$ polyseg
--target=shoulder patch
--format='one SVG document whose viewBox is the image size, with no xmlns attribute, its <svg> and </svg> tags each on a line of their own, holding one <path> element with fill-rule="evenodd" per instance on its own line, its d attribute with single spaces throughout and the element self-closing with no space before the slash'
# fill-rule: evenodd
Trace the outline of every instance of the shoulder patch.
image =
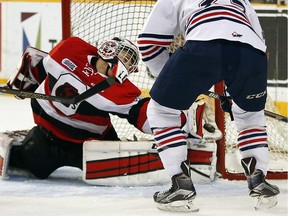
<svg viewBox="0 0 288 216">
<path fill-rule="evenodd" d="M 70 71 L 74 71 L 77 67 L 78 66 L 69 59 L 68 58 L 64 58 L 61 63 L 67 67 Z"/>
</svg>

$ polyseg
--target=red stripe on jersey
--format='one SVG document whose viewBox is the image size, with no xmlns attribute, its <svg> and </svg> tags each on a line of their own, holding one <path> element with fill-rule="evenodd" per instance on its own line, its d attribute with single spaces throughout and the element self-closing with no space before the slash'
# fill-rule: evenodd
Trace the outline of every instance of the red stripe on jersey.
<svg viewBox="0 0 288 216">
<path fill-rule="evenodd" d="M 151 45 L 169 46 L 171 43 L 171 41 L 167 42 L 163 41 L 159 41 L 147 40 L 138 40 L 138 44 Z"/>
<path fill-rule="evenodd" d="M 110 128 L 111 127 L 107 126 L 107 129 L 103 132 L 101 136 L 97 137 L 97 139 L 95 137 L 91 138 L 88 137 L 84 139 L 76 139 L 72 137 L 68 134 L 64 132 L 48 121 L 44 118 L 40 116 L 35 113 L 33 113 L 34 121 L 38 126 L 41 126 L 45 128 L 52 133 L 52 134 L 60 139 L 72 142 L 81 144 L 85 141 L 91 140 L 102 140 L 105 135 Z"/>
<path fill-rule="evenodd" d="M 151 54 L 155 52 L 160 49 L 162 48 L 158 46 L 154 47 L 153 49 L 146 52 L 141 52 L 142 56 L 146 56 Z"/>
<path fill-rule="evenodd" d="M 171 127 L 164 129 L 160 131 L 158 131 L 154 134 L 158 136 L 167 132 L 168 131 L 176 129 L 176 128 L 179 129 L 179 127 Z"/>
<path fill-rule="evenodd" d="M 265 132 L 265 129 L 260 129 L 254 128 L 252 129 L 244 130 L 239 133 L 239 135 L 242 135 L 240 136 L 247 134 L 258 132 Z"/>
<path fill-rule="evenodd" d="M 109 117 L 97 116 L 90 116 L 78 114 L 77 113 L 71 116 L 68 117 L 70 118 L 82 121 L 87 123 L 91 123 L 97 125 L 105 126 L 107 125 L 111 125 L 111 121 Z"/>
<path fill-rule="evenodd" d="M 38 115 L 34 113 L 33 112 L 34 122 L 39 126 L 43 126 L 45 128 L 53 134 L 60 139 L 66 140 L 69 141 L 76 143 L 83 143 L 83 140 L 77 140 L 73 138 L 69 135 L 65 133 L 57 128 L 51 123 L 49 122 L 45 119 Z"/>
<path fill-rule="evenodd" d="M 254 139 L 252 138 L 244 142 L 240 142 L 237 144 L 239 148 L 240 147 L 246 145 L 257 143 L 262 142 L 267 143 L 267 138 L 262 138 Z"/>
<path fill-rule="evenodd" d="M 221 11 L 222 12 L 213 12 L 206 14 L 205 14 L 194 19 L 193 18 L 192 24 L 194 24 L 199 21 L 209 17 L 218 16 L 216 15 L 230 16 L 238 19 L 250 25 L 250 22 L 248 20 L 244 19 L 240 16 L 238 16 L 235 14 L 229 12 L 225 12 Z"/>
<path fill-rule="evenodd" d="M 178 136 L 165 140 L 158 143 L 157 142 L 157 147 L 160 147 L 168 143 L 172 143 L 172 142 L 174 143 L 175 141 L 179 141 L 183 142 L 181 141 L 186 140 L 186 136 L 185 135 L 181 135 L 179 136 L 178 134 Z"/>
</svg>

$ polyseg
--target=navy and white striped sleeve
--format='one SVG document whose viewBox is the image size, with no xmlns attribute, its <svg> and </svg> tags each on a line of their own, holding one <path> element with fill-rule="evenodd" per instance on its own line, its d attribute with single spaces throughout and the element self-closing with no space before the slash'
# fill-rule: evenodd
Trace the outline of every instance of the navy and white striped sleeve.
<svg viewBox="0 0 288 216">
<path fill-rule="evenodd" d="M 150 34 L 142 33 L 144 34 L 140 34 L 138 38 L 138 42 L 139 50 L 142 56 L 142 59 L 154 76 L 158 76 L 162 68 L 168 59 L 169 58 L 169 54 L 167 50 L 167 48 L 171 43 L 174 37 L 173 35 L 168 35 Z"/>
<path fill-rule="evenodd" d="M 173 41 L 175 35 L 177 35 L 179 31 L 178 15 L 176 6 L 173 0 L 158 0 L 154 6 L 145 23 L 141 33 L 139 34 L 137 42 L 139 47 L 140 52 L 142 56 L 142 59 L 153 75 L 158 76 L 162 68 L 168 59 L 169 55 L 167 49 Z"/>
</svg>

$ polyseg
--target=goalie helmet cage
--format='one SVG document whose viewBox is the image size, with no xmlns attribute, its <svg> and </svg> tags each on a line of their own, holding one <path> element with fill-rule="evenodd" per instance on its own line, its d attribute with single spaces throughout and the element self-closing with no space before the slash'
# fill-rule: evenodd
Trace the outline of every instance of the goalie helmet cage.
<svg viewBox="0 0 288 216">
<path fill-rule="evenodd" d="M 115 36 L 127 38 L 135 43 L 138 35 L 156 0 L 73 0 L 62 0 L 62 37 L 65 39 L 71 36 L 77 36 L 96 46 L 106 40 L 111 39 Z M 214 112 L 212 114 L 219 128 L 224 135 L 222 139 L 217 142 L 217 171 L 225 178 L 231 180 L 236 180 L 245 179 L 240 162 L 239 154 L 237 154 L 237 133 L 234 126 L 227 115 L 222 112 L 219 101 L 210 99 Z M 269 137 L 270 164 L 274 161 L 276 165 L 269 167 L 267 178 L 272 179 L 287 179 L 288 160 L 287 127 L 287 123 L 280 122 L 274 119 L 267 118 L 267 129 Z M 150 140 L 154 137 L 142 133 L 126 122 L 126 120 L 120 119 L 114 116 L 111 116 L 112 121 L 119 136 L 123 140 L 135 140 L 136 136 L 138 140 Z M 140 61 L 139 69 L 139 73 L 130 75 L 129 79 L 141 89 L 145 97 L 153 84 L 155 79 L 151 75 L 142 61 Z M 170 47 L 169 51 L 173 52 L 178 47 L 183 45 L 183 37 L 177 37 L 174 43 Z M 223 94 L 223 83 L 218 83 L 214 88 L 215 92 Z M 266 109 L 271 111 L 276 112 L 273 102 L 269 102 Z"/>
</svg>

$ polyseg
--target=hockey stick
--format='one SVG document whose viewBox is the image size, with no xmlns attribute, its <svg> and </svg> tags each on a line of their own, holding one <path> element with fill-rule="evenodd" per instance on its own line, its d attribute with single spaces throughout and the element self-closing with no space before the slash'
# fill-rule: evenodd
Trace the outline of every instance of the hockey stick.
<svg viewBox="0 0 288 216">
<path fill-rule="evenodd" d="M 281 121 L 288 123 L 288 118 L 279 114 L 266 110 L 264 110 L 265 115 L 267 116 L 278 120 Z"/>
<path fill-rule="evenodd" d="M 56 96 L 49 95 L 38 93 L 24 91 L 12 89 L 4 87 L 0 87 L 0 92 L 7 94 L 11 94 L 17 96 L 21 98 L 33 98 L 47 100 L 58 102 L 65 104 L 76 104 L 100 92 L 106 89 L 111 86 L 115 83 L 115 77 L 110 77 L 100 82 L 86 91 L 79 95 L 74 97 L 67 98 Z"/>
<path fill-rule="evenodd" d="M 267 116 L 278 120 L 281 121 L 288 123 L 288 118 L 279 114 L 266 110 L 264 110 L 264 114 Z M 214 92 L 208 91 L 204 93 L 203 94 L 215 99 L 220 100 L 220 101 L 227 100 L 228 97 L 225 96 Z"/>
</svg>

